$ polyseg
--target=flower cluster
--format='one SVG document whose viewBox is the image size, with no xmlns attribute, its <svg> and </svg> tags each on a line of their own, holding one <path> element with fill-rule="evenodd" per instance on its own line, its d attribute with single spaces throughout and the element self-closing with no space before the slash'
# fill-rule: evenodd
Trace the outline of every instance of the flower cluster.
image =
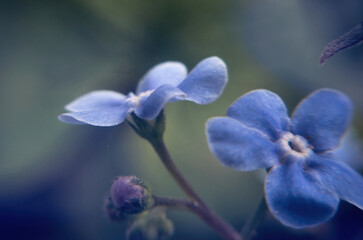
<svg viewBox="0 0 363 240">
<path fill-rule="evenodd" d="M 216 100 L 222 93 L 228 79 L 226 65 L 219 57 L 210 57 L 200 62 L 188 75 L 186 67 L 182 63 L 176 62 L 167 62 L 159 64 L 149 70 L 139 83 L 135 95 L 133 92 L 126 95 L 112 91 L 106 90 L 93 91 L 78 98 L 66 106 L 66 110 L 71 112 L 59 115 L 61 121 L 72 124 L 88 124 L 96 126 L 114 126 L 123 122 L 130 113 L 135 113 L 139 118 L 146 119 L 155 119 L 164 107 L 166 103 L 182 100 L 192 101 L 198 104 L 207 104 Z"/>
<path fill-rule="evenodd" d="M 264 168 L 268 170 L 265 182 L 265 198 L 271 213 L 285 225 L 296 228 L 312 226 L 328 220 L 336 213 L 340 198 L 362 209 L 363 205 L 363 177 L 357 173 L 333 154 L 334 149 L 339 145 L 341 137 L 347 129 L 351 121 L 352 105 L 348 97 L 337 91 L 329 89 L 322 89 L 313 93 L 301 102 L 289 118 L 285 104 L 277 95 L 267 90 L 255 90 L 244 95 L 230 106 L 225 117 L 218 117 L 208 120 L 206 127 L 207 138 L 210 149 L 223 165 L 242 171 L 248 171 Z M 167 168 L 190 198 L 198 202 L 184 202 L 184 206 L 175 205 L 178 201 L 168 202 L 167 206 L 176 206 L 191 209 L 224 237 L 232 239 L 240 239 L 239 234 L 212 213 L 186 181 L 172 161 L 162 140 L 164 118 L 161 112 L 166 103 L 182 100 L 192 101 L 198 104 L 207 104 L 216 100 L 222 93 L 228 79 L 226 64 L 219 57 L 210 57 L 202 61 L 188 74 L 185 66 L 178 62 L 168 62 L 160 64 L 149 70 L 139 83 L 136 92 L 125 95 L 116 92 L 104 90 L 92 92 L 78 98 L 65 107 L 71 112 L 59 115 L 61 121 L 73 124 L 88 124 L 98 126 L 112 126 L 122 123 L 130 113 L 135 124 L 130 124 L 138 134 L 150 142 Z M 154 198 L 144 184 L 135 177 L 121 177 L 114 182 L 106 202 L 106 210 L 112 219 L 123 219 L 125 215 L 140 213 L 155 207 Z M 169 222 L 165 222 L 163 217 L 156 217 L 157 221 L 152 220 L 150 224 L 145 224 L 143 219 L 134 224 L 135 229 L 142 229 L 142 234 L 149 233 L 144 228 L 155 229 L 154 223 L 162 221 L 166 235 L 172 232 Z M 152 125 L 148 120 L 154 120 Z"/>
<path fill-rule="evenodd" d="M 339 145 L 340 139 L 350 123 L 352 108 L 350 100 L 343 94 L 337 91 L 326 89 L 322 89 L 313 93 L 300 103 L 289 119 L 286 107 L 282 100 L 275 94 L 266 90 L 256 90 L 248 93 L 241 97 L 230 106 L 225 117 L 212 118 L 207 123 L 206 128 L 209 146 L 211 150 L 223 165 L 242 171 L 247 171 L 262 168 L 269 169 L 265 182 L 265 195 L 270 212 L 285 225 L 297 228 L 311 226 L 326 221 L 334 215 L 339 203 L 339 199 L 347 201 L 363 209 L 363 178 L 357 173 L 344 163 L 336 159 L 330 152 Z"/>
</svg>

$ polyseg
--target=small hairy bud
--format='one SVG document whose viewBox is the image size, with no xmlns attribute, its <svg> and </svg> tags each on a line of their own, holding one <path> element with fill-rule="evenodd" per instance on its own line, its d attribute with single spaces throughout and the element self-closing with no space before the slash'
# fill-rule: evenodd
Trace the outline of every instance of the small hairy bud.
<svg viewBox="0 0 363 240">
<path fill-rule="evenodd" d="M 104 211 L 106 215 L 110 220 L 117 221 L 122 221 L 126 219 L 127 219 L 127 215 L 123 213 L 115 207 L 114 203 L 112 201 L 109 193 L 105 196 L 104 205 Z"/>
<path fill-rule="evenodd" d="M 165 212 L 161 209 L 153 209 L 145 214 L 141 214 L 128 228 L 126 234 L 126 240 L 166 240 L 171 238 L 174 232 L 174 226 L 172 221 L 167 218 Z"/>
<path fill-rule="evenodd" d="M 135 176 L 124 176 L 116 178 L 111 187 L 110 194 L 112 202 L 116 208 L 123 213 L 128 214 L 136 214 L 148 209 L 152 207 L 154 204 L 153 198 L 149 188 L 143 180 L 138 178 Z"/>
</svg>

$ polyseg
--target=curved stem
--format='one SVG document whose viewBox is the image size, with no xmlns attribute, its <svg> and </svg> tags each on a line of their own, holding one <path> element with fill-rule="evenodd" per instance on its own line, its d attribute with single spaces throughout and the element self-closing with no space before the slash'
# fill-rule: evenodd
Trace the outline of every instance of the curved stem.
<svg viewBox="0 0 363 240">
<path fill-rule="evenodd" d="M 154 203 L 154 207 L 160 207 L 175 208 L 179 209 L 188 210 L 194 212 L 197 207 L 197 205 L 192 201 L 188 199 L 172 198 L 162 197 L 154 195 L 153 194 Z"/>
<path fill-rule="evenodd" d="M 160 139 L 152 142 L 151 143 L 159 157 L 165 166 L 172 176 L 189 198 L 199 203 L 204 203 L 203 201 L 194 190 L 190 184 L 187 181 L 184 176 L 181 172 L 177 167 L 171 157 L 167 149 L 163 140 L 164 139 Z"/>
<path fill-rule="evenodd" d="M 265 199 L 265 197 L 263 196 L 257 208 L 253 214 L 249 217 L 246 223 L 245 223 L 241 232 L 241 235 L 245 238 L 243 239 L 248 240 L 256 234 L 258 228 L 262 223 L 268 211 Z"/>
<path fill-rule="evenodd" d="M 192 210 L 195 213 L 202 219 L 212 228 L 222 236 L 223 238 L 231 240 L 242 240 L 242 238 L 238 232 L 230 225 L 221 218 L 210 209 L 199 196 L 192 187 L 187 181 L 181 172 L 177 167 L 168 152 L 162 137 L 152 140 L 154 141 L 149 141 L 152 145 L 165 166 L 170 173 L 182 189 L 188 196 L 192 200 L 193 205 L 188 205 L 188 209 Z M 187 207 L 187 205 L 184 206 Z"/>
</svg>

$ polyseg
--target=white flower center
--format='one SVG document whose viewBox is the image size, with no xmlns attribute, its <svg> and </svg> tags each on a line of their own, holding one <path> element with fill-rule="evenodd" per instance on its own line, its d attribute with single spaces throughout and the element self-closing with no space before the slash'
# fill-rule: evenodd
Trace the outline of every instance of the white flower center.
<svg viewBox="0 0 363 240">
<path fill-rule="evenodd" d="M 299 159 L 308 157 L 312 152 L 312 150 L 306 140 L 306 139 L 301 136 L 297 135 L 293 135 L 292 133 L 288 132 L 284 133 L 283 133 L 282 137 L 278 140 L 279 150 L 282 157 L 287 157 L 289 156 L 294 157 Z"/>
<path fill-rule="evenodd" d="M 154 91 L 154 88 L 153 90 L 149 90 L 144 92 L 142 92 L 137 95 L 136 95 L 133 93 L 132 92 L 128 94 L 127 99 L 125 101 L 137 106 L 140 105 L 141 100 L 142 100 L 150 96 Z"/>
</svg>

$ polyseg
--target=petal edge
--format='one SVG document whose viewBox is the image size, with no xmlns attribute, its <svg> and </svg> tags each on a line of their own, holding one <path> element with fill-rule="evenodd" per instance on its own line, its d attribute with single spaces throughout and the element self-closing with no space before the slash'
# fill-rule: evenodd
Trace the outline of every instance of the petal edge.
<svg viewBox="0 0 363 240">
<path fill-rule="evenodd" d="M 363 210 L 363 177 L 343 162 L 335 159 L 333 154 L 325 154 L 318 159 L 312 159 L 308 163 L 309 168 L 316 176 L 326 188 L 335 193 L 341 199 L 347 201 L 352 204 Z"/>
<path fill-rule="evenodd" d="M 146 98 L 141 100 L 140 105 L 135 108 L 135 113 L 138 117 L 151 120 L 152 119 L 156 118 L 160 111 L 164 108 L 165 104 L 171 101 L 183 100 L 184 99 L 186 94 L 176 87 L 175 87 L 171 85 L 162 85 L 153 92 L 152 91 L 151 95 Z"/>
<path fill-rule="evenodd" d="M 237 120 L 227 117 L 217 117 L 208 120 L 206 124 L 206 133 L 209 147 L 211 151 L 223 165 L 241 171 L 250 171 L 262 168 L 267 168 L 272 166 L 278 162 L 278 157 L 275 151 L 275 145 L 262 133 L 257 130 L 253 129 L 247 127 Z"/>
<path fill-rule="evenodd" d="M 81 111 L 87 111 L 105 108 L 120 106 L 125 98 L 126 97 L 122 94 L 114 91 L 106 90 L 100 90 L 96 91 L 93 91 L 83 95 L 77 98 L 70 103 L 65 106 L 65 109 L 72 112 Z"/>
<path fill-rule="evenodd" d="M 266 201 L 270 211 L 280 222 L 287 226 L 295 228 L 300 228 L 312 226 L 322 223 L 330 219 L 335 214 L 340 200 L 332 193 L 323 187 L 319 185 L 319 181 L 312 175 L 304 172 L 302 164 L 304 162 L 299 161 L 276 166 L 269 171 L 265 181 L 265 189 Z"/>
<path fill-rule="evenodd" d="M 216 100 L 222 93 L 228 80 L 227 67 L 223 60 L 217 57 L 210 57 L 203 60 L 194 67 L 185 80 L 180 83 L 178 87 L 189 96 L 185 100 L 191 101 L 200 104 L 208 104 Z"/>
<path fill-rule="evenodd" d="M 187 77 L 187 69 L 185 65 L 179 62 L 175 62 L 169 61 L 171 62 L 167 62 L 161 63 L 155 66 L 148 71 L 142 78 L 138 84 L 136 92 L 138 94 L 149 90 L 153 90 L 165 84 L 176 86 Z"/>
<path fill-rule="evenodd" d="M 126 107 L 117 107 L 90 111 L 74 112 L 62 114 L 57 118 L 63 122 L 71 124 L 87 124 L 95 126 L 108 127 L 114 126 L 122 123 L 126 118 L 131 108 L 124 106 Z"/>
<path fill-rule="evenodd" d="M 273 140 L 277 140 L 281 132 L 289 130 L 290 120 L 287 114 L 287 109 L 284 103 L 278 95 L 270 91 L 262 89 L 258 89 L 247 93 L 242 96 L 235 101 L 228 109 L 226 116 L 236 119 L 244 124 L 249 127 L 257 129 L 263 132 Z"/>
<path fill-rule="evenodd" d="M 311 94 L 299 103 L 292 115 L 292 124 L 294 133 L 302 136 L 309 141 L 310 144 L 315 148 L 314 151 L 319 152 L 323 152 L 334 149 L 340 144 L 340 140 L 343 134 L 347 129 L 351 121 L 353 107 L 349 98 L 344 94 L 338 91 L 330 89 L 320 89 Z"/>
</svg>

